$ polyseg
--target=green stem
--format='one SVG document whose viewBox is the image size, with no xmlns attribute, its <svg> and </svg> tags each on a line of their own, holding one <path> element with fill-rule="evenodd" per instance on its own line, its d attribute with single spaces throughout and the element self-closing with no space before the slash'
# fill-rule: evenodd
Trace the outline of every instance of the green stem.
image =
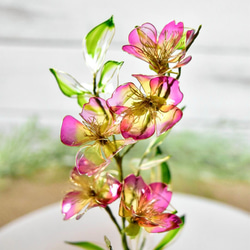
<svg viewBox="0 0 250 250">
<path fill-rule="evenodd" d="M 124 178 L 123 173 L 122 164 L 122 160 L 123 158 L 118 154 L 114 156 L 115 159 L 117 164 L 118 170 L 120 176 L 119 180 L 120 178 L 120 182 L 122 182 Z"/>
<path fill-rule="evenodd" d="M 180 78 L 181 74 L 181 67 L 178 68 L 178 73 L 176 79 L 178 80 Z"/>
<path fill-rule="evenodd" d="M 139 168 L 137 172 L 137 176 L 141 175 L 140 174 L 140 167 L 142 164 L 147 154 L 146 152 L 145 152 L 142 157 L 139 163 L 138 168 Z"/>
<path fill-rule="evenodd" d="M 116 226 L 120 234 L 122 234 L 122 230 L 120 226 L 116 220 L 116 219 L 113 214 L 109 206 L 108 205 L 105 209 L 106 211 L 109 215 L 111 219 Z"/>
<path fill-rule="evenodd" d="M 123 249 L 126 250 L 130 250 L 128 246 L 126 234 L 125 234 L 124 230 L 126 226 L 125 223 L 125 219 L 126 218 L 122 217 L 122 230 L 120 230 L 121 237 L 122 241 Z M 120 182 L 123 182 L 124 178 L 123 174 L 122 163 L 123 157 L 122 157 L 118 154 L 114 156 L 115 159 L 117 164 L 120 177 Z"/>
<path fill-rule="evenodd" d="M 93 76 L 93 94 L 97 97 L 99 97 L 99 94 L 97 90 L 96 74 L 97 73 L 94 73 Z"/>
<path fill-rule="evenodd" d="M 136 144 L 137 143 L 132 143 L 134 144 L 129 145 L 126 150 L 127 151 L 123 151 L 125 152 L 121 155 L 121 158 L 125 156 Z"/>
<path fill-rule="evenodd" d="M 200 31 L 202 27 L 202 26 L 201 24 L 198 28 L 197 32 L 195 34 L 193 39 L 190 44 L 186 47 L 186 53 L 190 47 L 193 43 L 199 34 Z"/>
<path fill-rule="evenodd" d="M 122 241 L 123 249 L 126 250 L 130 250 L 128 246 L 126 234 L 125 233 L 123 229 L 121 233 L 122 237 Z M 126 218 L 122 217 L 122 226 L 124 230 L 125 228 L 125 219 Z"/>
<path fill-rule="evenodd" d="M 122 239 L 122 243 L 124 250 L 130 250 L 128 246 L 127 241 L 126 235 L 122 229 L 121 228 L 113 214 L 110 208 L 109 207 L 108 205 L 105 209 L 106 211 L 109 215 L 111 219 L 117 228 L 120 234 Z M 125 227 L 125 218 L 122 218 L 122 224 L 123 230 Z"/>
</svg>

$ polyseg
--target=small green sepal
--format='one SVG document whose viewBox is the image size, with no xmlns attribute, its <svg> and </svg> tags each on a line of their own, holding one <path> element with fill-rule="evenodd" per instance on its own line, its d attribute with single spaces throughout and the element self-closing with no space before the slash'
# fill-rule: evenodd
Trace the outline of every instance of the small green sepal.
<svg viewBox="0 0 250 250">
<path fill-rule="evenodd" d="M 140 226 L 136 223 L 130 222 L 128 226 L 126 227 L 124 231 L 125 231 L 126 234 L 132 238 L 135 238 L 138 234 L 140 231 Z"/>
</svg>

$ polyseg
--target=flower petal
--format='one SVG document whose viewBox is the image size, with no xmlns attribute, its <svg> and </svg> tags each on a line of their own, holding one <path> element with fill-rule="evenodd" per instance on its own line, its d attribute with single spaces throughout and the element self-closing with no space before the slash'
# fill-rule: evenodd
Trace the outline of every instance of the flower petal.
<svg viewBox="0 0 250 250">
<path fill-rule="evenodd" d="M 183 97 L 183 95 L 179 88 L 179 81 L 174 78 L 166 76 L 161 77 L 153 78 L 150 82 L 151 91 L 151 95 L 155 95 L 161 97 L 165 99 L 167 99 L 166 104 L 169 105 L 177 105 L 182 101 Z"/>
<path fill-rule="evenodd" d="M 64 215 L 64 220 L 67 220 L 81 212 L 84 209 L 91 208 L 87 205 L 90 204 L 90 199 L 85 199 L 82 195 L 82 191 L 73 191 L 68 193 L 67 193 L 62 202 L 62 212 L 65 216 Z M 97 206 L 97 204 L 92 204 L 91 207 Z"/>
<path fill-rule="evenodd" d="M 71 116 L 66 116 L 63 120 L 62 126 L 61 129 L 61 141 L 65 144 L 69 146 L 77 146 L 82 145 L 92 140 L 93 138 L 87 127 Z"/>
<path fill-rule="evenodd" d="M 179 68 L 187 64 L 191 61 L 192 57 L 193 56 L 189 56 L 185 58 L 179 62 L 173 67 L 175 68 Z"/>
<path fill-rule="evenodd" d="M 131 213 L 131 211 L 136 211 L 138 207 L 138 203 L 142 196 L 147 196 L 147 194 L 150 194 L 150 190 L 148 186 L 143 180 L 141 176 L 136 176 L 132 174 L 131 174 L 124 179 L 123 189 L 121 203 L 119 214 L 121 216 L 125 217 L 126 213 L 127 215 Z M 127 212 L 123 209 L 126 208 Z M 130 212 L 127 211 L 131 210 L 130 211 Z"/>
<path fill-rule="evenodd" d="M 148 62 L 147 56 L 146 58 L 143 51 L 143 50 L 138 47 L 131 45 L 124 45 L 122 48 L 124 51 L 130 54 L 135 56 L 136 57 L 141 59 L 147 62 Z"/>
<path fill-rule="evenodd" d="M 156 132 L 157 136 L 165 132 L 172 127 L 181 119 L 182 115 L 182 111 L 178 108 L 174 106 L 165 105 L 160 109 L 162 110 L 157 113 L 156 122 Z"/>
<path fill-rule="evenodd" d="M 79 173 L 82 174 L 86 174 L 87 176 L 91 176 L 103 170 L 110 162 L 110 160 L 104 159 L 101 152 L 101 148 L 99 143 L 95 143 L 94 145 L 89 145 L 81 148 L 78 152 L 76 156 L 76 167 Z"/>
<path fill-rule="evenodd" d="M 130 144 L 132 144 L 136 142 L 136 141 L 130 138 L 122 140 L 118 140 L 112 141 L 108 140 L 107 143 L 103 144 L 101 149 L 104 155 L 107 159 L 111 159 L 112 157 L 120 151 L 126 146 Z"/>
<path fill-rule="evenodd" d="M 140 116 L 135 116 L 132 114 L 126 115 L 123 119 L 120 126 L 121 132 L 123 137 L 126 138 L 132 138 L 135 140 L 145 139 L 150 137 L 154 134 L 155 130 L 155 121 L 150 112 L 145 112 L 147 113 Z"/>
<path fill-rule="evenodd" d="M 90 98 L 89 102 L 84 105 L 81 113 L 80 114 L 84 120 L 90 124 L 97 123 L 95 124 L 101 125 L 101 131 L 99 132 L 103 133 L 108 127 L 112 126 L 113 122 L 113 118 L 110 112 L 105 100 L 101 98 L 95 97 L 91 97 L 93 98 Z"/>
<path fill-rule="evenodd" d="M 139 81 L 146 95 L 148 96 L 150 95 L 152 91 L 151 92 L 150 81 L 151 80 L 154 78 L 156 77 L 154 76 L 152 76 L 137 74 L 132 75 Z"/>
<path fill-rule="evenodd" d="M 112 97 L 107 100 L 107 103 L 109 107 L 113 112 L 117 114 L 123 114 L 126 109 L 127 111 L 127 107 L 131 106 L 133 102 L 132 98 L 131 98 L 134 94 L 135 93 L 139 92 L 139 91 L 135 85 L 133 83 L 129 82 L 129 83 L 120 86 L 113 92 Z"/>
<path fill-rule="evenodd" d="M 172 197 L 172 192 L 167 190 L 167 184 L 159 182 L 155 183 L 152 183 L 148 186 L 151 188 L 152 192 L 152 194 L 151 199 L 154 200 L 153 206 L 155 211 L 161 213 L 164 211 L 165 211 L 169 204 Z"/>
<path fill-rule="evenodd" d="M 151 227 L 142 223 L 141 226 L 144 226 L 145 230 L 150 233 L 157 233 L 164 232 L 178 228 L 181 223 L 182 223 L 181 219 L 177 216 L 173 214 L 167 213 L 161 213 L 163 214 L 158 214 L 150 218 L 152 223 L 153 223 L 159 226 L 155 226 Z"/>
<path fill-rule="evenodd" d="M 106 182 L 101 185 L 99 192 L 97 189 L 97 198 L 98 202 L 104 205 L 110 204 L 120 197 L 122 187 L 121 183 L 112 176 L 109 174 L 107 174 L 106 177 Z"/>
<path fill-rule="evenodd" d="M 155 27 L 150 23 L 146 23 L 136 28 L 130 32 L 129 37 L 129 42 L 130 44 L 140 48 L 150 41 L 150 42 L 155 43 L 157 42 L 157 32 Z"/>
<path fill-rule="evenodd" d="M 173 43 L 172 47 L 175 47 L 178 43 L 182 36 L 184 28 L 182 22 L 175 24 L 175 21 L 171 21 L 173 22 L 168 23 L 162 30 L 159 36 L 158 43 L 160 45 L 162 45 L 164 42 L 165 41 L 173 40 L 174 43 Z"/>
</svg>

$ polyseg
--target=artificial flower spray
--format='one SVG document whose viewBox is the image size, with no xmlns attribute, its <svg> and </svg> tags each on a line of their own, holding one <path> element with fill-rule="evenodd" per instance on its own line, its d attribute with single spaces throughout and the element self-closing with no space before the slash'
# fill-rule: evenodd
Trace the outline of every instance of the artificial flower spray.
<svg viewBox="0 0 250 250">
<path fill-rule="evenodd" d="M 152 71 L 152 75 L 136 74 L 131 72 L 136 82 L 128 82 L 112 88 L 112 94 L 104 100 L 106 89 L 115 86 L 116 80 L 124 62 L 110 61 L 105 61 L 105 57 L 115 32 L 115 26 L 112 17 L 91 30 L 83 40 L 83 53 L 84 59 L 93 77 L 93 82 L 85 87 L 69 74 L 55 69 L 50 69 L 54 76 L 63 94 L 76 99 L 80 109 L 79 120 L 68 114 L 63 120 L 61 130 L 61 140 L 65 145 L 78 147 L 75 163 L 69 176 L 74 188 L 66 194 L 62 202 L 62 212 L 65 220 L 73 218 L 80 219 L 83 215 L 88 216 L 87 211 L 96 207 L 104 209 L 112 220 L 121 237 L 120 241 L 124 250 L 135 250 L 129 243 L 132 239 L 137 240 L 136 249 L 144 250 L 147 239 L 144 232 L 151 234 L 160 233 L 165 237 L 151 249 L 158 250 L 166 248 L 171 241 L 184 225 L 184 216 L 177 215 L 177 211 L 170 205 L 172 194 L 170 187 L 171 177 L 168 163 L 169 155 L 164 155 L 160 146 L 174 125 L 180 121 L 183 115 L 183 109 L 178 106 L 184 98 L 179 86 L 179 80 L 181 73 L 181 68 L 191 61 L 191 56 L 186 55 L 188 50 L 198 35 L 201 27 L 196 31 L 192 29 L 185 29 L 182 22 L 177 23 L 173 21 L 167 24 L 158 35 L 155 26 L 150 23 L 145 23 L 133 29 L 128 36 L 129 44 L 122 47 L 124 51 L 146 62 Z M 142 154 L 138 152 L 135 163 L 127 164 L 126 157 L 130 157 L 131 148 L 136 148 L 137 143 L 147 140 L 147 145 Z M 70 244 L 86 249 L 104 249 L 97 245 L 85 239 L 78 242 L 71 242 Z M 118 199 L 119 203 L 118 211 L 112 211 L 109 205 Z M 104 233 L 104 240 L 108 249 L 112 249 L 112 243 Z M 156 171 L 158 178 L 154 177 Z"/>
</svg>

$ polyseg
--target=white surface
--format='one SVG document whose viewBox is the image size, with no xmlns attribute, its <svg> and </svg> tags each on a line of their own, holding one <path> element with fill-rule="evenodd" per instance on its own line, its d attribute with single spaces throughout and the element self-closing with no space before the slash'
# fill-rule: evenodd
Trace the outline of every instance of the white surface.
<svg viewBox="0 0 250 250">
<path fill-rule="evenodd" d="M 84 241 L 103 242 L 103 234 L 107 235 L 113 245 L 114 250 L 121 250 L 118 240 L 119 236 L 114 226 L 109 219 L 105 211 L 98 208 L 95 208 L 87 212 L 79 221 L 73 220 L 67 221 L 63 221 L 60 211 L 60 204 L 57 203 L 34 212 L 18 219 L 0 229 L 0 249 L 3 250 L 59 250 L 75 249 L 75 247 L 65 244 L 64 241 Z M 240 210 L 234 208 L 218 202 L 194 196 L 179 194 L 174 194 L 173 198 L 171 203 L 178 209 L 180 215 L 185 213 L 186 217 L 186 224 L 180 236 L 168 249 L 173 250 L 179 250 L 183 249 L 192 250 L 245 250 L 250 249 L 250 241 L 249 237 L 250 227 L 250 221 L 249 214 Z M 150 242 L 154 247 L 163 234 L 154 234 L 155 238 L 150 237 Z M 152 250 L 151 246 L 146 250 Z"/>
</svg>

